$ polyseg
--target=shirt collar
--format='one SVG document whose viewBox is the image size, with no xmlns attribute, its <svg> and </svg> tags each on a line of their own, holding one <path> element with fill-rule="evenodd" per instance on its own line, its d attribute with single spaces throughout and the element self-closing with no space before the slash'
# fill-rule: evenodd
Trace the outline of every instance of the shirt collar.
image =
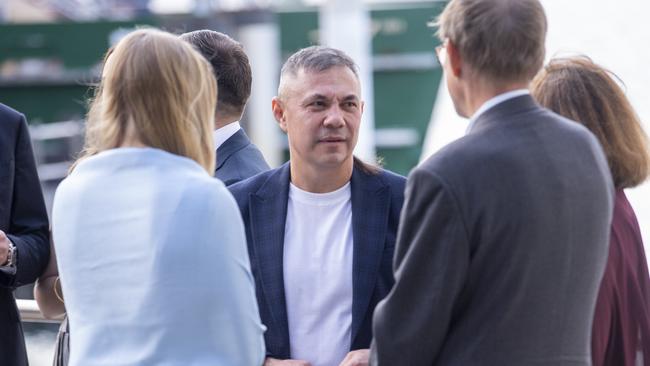
<svg viewBox="0 0 650 366">
<path fill-rule="evenodd" d="M 214 141 L 215 145 L 215 149 L 217 149 L 227 140 L 241 129 L 240 123 L 239 121 L 235 121 L 215 130 L 213 133 Z"/>
<path fill-rule="evenodd" d="M 498 95 L 490 99 L 483 104 L 473 115 L 470 119 L 468 127 L 466 133 L 470 132 L 479 116 L 486 112 L 488 110 L 508 100 L 521 96 L 530 94 L 529 89 L 518 89 L 503 93 Z"/>
</svg>

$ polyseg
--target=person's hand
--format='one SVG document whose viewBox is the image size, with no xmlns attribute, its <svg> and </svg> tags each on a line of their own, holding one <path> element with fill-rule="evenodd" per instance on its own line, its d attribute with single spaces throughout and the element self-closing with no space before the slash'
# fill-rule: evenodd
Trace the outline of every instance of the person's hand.
<svg viewBox="0 0 650 366">
<path fill-rule="evenodd" d="M 5 265 L 8 259 L 8 256 L 10 244 L 9 238 L 6 235 L 4 231 L 0 230 L 0 266 Z"/>
<path fill-rule="evenodd" d="M 361 349 L 349 352 L 343 361 L 341 362 L 339 366 L 369 366 L 370 349 Z"/>
<path fill-rule="evenodd" d="M 303 360 L 282 360 L 266 357 L 265 361 L 263 366 L 310 366 L 312 365 L 308 362 Z"/>
</svg>

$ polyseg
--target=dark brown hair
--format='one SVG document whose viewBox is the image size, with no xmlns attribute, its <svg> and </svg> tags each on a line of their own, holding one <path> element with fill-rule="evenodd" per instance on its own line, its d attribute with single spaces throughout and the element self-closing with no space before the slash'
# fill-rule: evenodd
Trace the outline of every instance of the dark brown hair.
<svg viewBox="0 0 650 366">
<path fill-rule="evenodd" d="M 181 35 L 180 38 L 191 44 L 207 59 L 212 66 L 218 85 L 217 116 L 232 116 L 241 115 L 251 94 L 252 74 L 249 60 L 241 44 L 225 34 L 210 30 L 198 30 Z"/>
<path fill-rule="evenodd" d="M 532 94 L 540 104 L 563 116 L 581 123 L 594 133 L 600 142 L 607 157 L 614 183 L 617 189 L 633 187 L 643 182 L 650 173 L 650 153 L 647 136 L 644 132 L 639 119 L 621 87 L 615 80 L 620 80 L 611 72 L 596 64 L 587 57 L 553 59 L 534 79 L 531 86 Z"/>
<path fill-rule="evenodd" d="M 448 39 L 459 50 L 460 54 L 476 73 L 493 81 L 530 81 L 543 65 L 545 54 L 545 40 L 547 29 L 545 12 L 539 0 L 451 0 L 437 20 L 429 25 L 438 28 L 437 34 L 441 41 Z"/>
</svg>

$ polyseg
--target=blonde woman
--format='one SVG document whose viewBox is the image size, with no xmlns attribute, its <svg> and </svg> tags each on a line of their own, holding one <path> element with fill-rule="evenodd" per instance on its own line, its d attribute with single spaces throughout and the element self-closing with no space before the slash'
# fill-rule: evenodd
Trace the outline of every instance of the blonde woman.
<svg viewBox="0 0 650 366">
<path fill-rule="evenodd" d="M 208 63 L 192 47 L 171 34 L 151 29 L 135 31 L 120 41 L 106 59 L 101 83 L 88 115 L 87 146 L 91 154 L 80 161 L 56 191 L 53 209 L 53 236 L 71 333 L 70 365 L 261 365 L 264 355 L 263 330 L 258 313 L 241 219 L 234 201 L 221 182 L 210 177 L 215 165 L 211 130 L 216 98 L 216 83 Z"/>
</svg>

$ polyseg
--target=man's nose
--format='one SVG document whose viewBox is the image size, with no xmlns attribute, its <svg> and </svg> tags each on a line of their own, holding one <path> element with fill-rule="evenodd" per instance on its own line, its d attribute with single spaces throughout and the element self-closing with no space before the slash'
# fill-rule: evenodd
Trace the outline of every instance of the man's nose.
<svg viewBox="0 0 650 366">
<path fill-rule="evenodd" d="M 342 110 L 341 110 L 340 106 L 335 104 L 330 107 L 324 121 L 324 126 L 332 128 L 337 128 L 342 127 L 345 123 L 344 115 Z"/>
</svg>

